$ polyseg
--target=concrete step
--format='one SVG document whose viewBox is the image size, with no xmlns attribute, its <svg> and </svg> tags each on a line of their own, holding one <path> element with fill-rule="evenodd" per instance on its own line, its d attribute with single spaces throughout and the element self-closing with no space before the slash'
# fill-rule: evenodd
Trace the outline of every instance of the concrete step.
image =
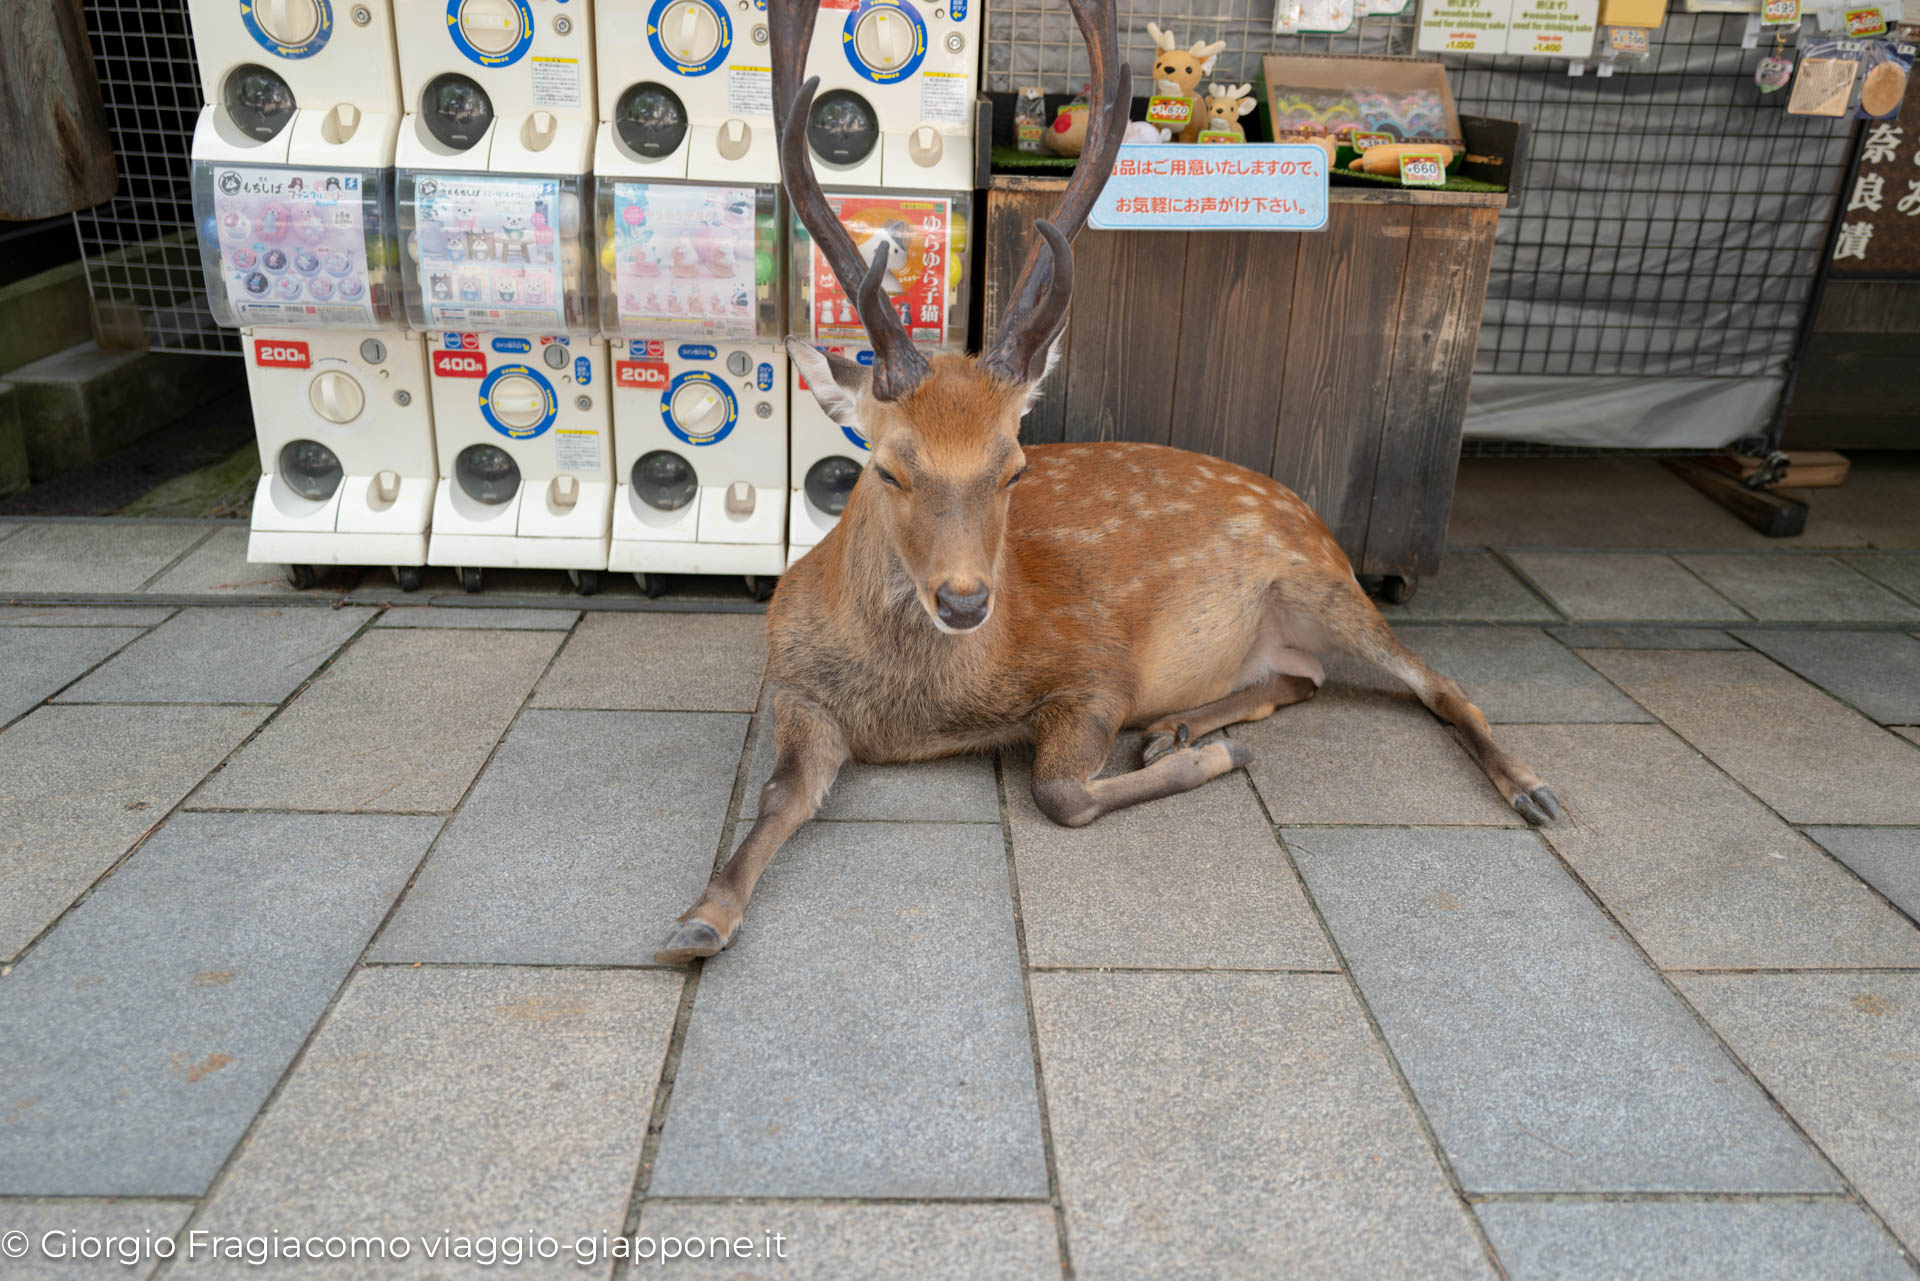
<svg viewBox="0 0 1920 1281">
<path fill-rule="evenodd" d="M 71 262 L 0 287 L 0 375 L 93 338 L 90 298 L 82 262 Z"/>
<path fill-rule="evenodd" d="M 30 482 L 28 461 L 19 411 L 19 397 L 13 384 L 0 379 L 0 496 L 11 494 L 27 487 Z"/>
<path fill-rule="evenodd" d="M 196 407 L 245 384 L 242 362 L 231 357 L 111 350 L 89 340 L 28 364 L 11 373 L 32 481 L 37 482 L 97 460 L 169 424 Z"/>
</svg>

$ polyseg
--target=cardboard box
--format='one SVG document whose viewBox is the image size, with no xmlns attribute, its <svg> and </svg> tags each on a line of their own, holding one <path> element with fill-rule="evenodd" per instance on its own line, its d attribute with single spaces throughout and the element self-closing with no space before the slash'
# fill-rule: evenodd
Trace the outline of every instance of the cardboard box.
<svg viewBox="0 0 1920 1281">
<path fill-rule="evenodd" d="M 1298 113 L 1280 109 L 1285 98 L 1305 96 L 1323 101 L 1333 98 L 1350 98 L 1363 91 L 1375 91 L 1393 96 L 1426 90 L 1436 95 L 1442 110 L 1433 130 L 1397 140 L 1446 142 L 1459 151 L 1463 144 L 1463 132 L 1442 62 L 1432 59 L 1376 58 L 1355 56 L 1267 54 L 1262 59 L 1262 98 L 1275 142 L 1308 135 L 1287 130 L 1284 123 Z M 1327 122 L 1334 127 L 1321 133 L 1350 144 L 1354 131 L 1368 131 L 1359 119 L 1362 114 L 1357 102 L 1350 121 L 1341 119 L 1337 111 Z"/>
</svg>

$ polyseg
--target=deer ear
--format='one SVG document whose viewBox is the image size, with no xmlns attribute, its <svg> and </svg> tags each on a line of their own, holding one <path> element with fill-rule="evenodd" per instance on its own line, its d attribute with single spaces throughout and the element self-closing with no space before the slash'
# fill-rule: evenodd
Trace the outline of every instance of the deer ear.
<svg viewBox="0 0 1920 1281">
<path fill-rule="evenodd" d="M 786 345 L 790 356 L 817 402 L 830 419 L 838 425 L 862 431 L 857 410 L 869 387 L 871 377 L 867 368 L 836 355 L 822 351 L 797 338 L 789 337 Z"/>
<path fill-rule="evenodd" d="M 1246 98 L 1240 102 L 1237 115 L 1244 116 L 1252 112 L 1257 109 L 1257 102 L 1251 98 Z"/>
</svg>

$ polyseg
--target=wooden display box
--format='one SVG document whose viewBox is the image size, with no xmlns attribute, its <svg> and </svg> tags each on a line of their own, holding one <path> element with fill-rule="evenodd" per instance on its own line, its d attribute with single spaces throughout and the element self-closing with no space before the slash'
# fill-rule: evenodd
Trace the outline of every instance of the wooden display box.
<svg viewBox="0 0 1920 1281">
<path fill-rule="evenodd" d="M 1327 226 L 1317 233 L 1103 232 L 1089 227 L 1075 243 L 1076 285 L 1064 356 L 1024 423 L 1027 441 L 1126 439 L 1164 443 L 1225 458 L 1281 480 L 1315 505 L 1361 573 L 1415 575 L 1435 572 L 1440 564 L 1497 223 L 1507 195 L 1375 187 L 1334 187 Z M 1048 215 L 1065 179 L 996 175 L 987 193 L 983 284 L 985 333 L 997 328 L 1040 217 Z M 1525 126 L 1488 120 L 1499 128 L 1481 136 L 1466 121 L 1469 153 L 1498 132 L 1510 150 L 1482 153 L 1493 169 L 1519 182 Z"/>
</svg>

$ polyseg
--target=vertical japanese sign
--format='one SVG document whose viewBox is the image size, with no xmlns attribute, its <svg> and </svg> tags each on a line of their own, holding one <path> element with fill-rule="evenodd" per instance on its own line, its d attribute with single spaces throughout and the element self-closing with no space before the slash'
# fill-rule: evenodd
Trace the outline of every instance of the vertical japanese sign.
<svg viewBox="0 0 1920 1281">
<path fill-rule="evenodd" d="M 952 225 L 951 202 L 937 197 L 829 196 L 829 203 L 859 249 L 862 261 L 870 262 L 883 247 L 889 258 L 883 288 L 916 345 L 941 346 L 946 338 L 949 239 Z M 866 342 L 865 327 L 816 242 L 810 250 L 810 335 L 814 340 Z"/>
<path fill-rule="evenodd" d="M 1920 77 L 1910 77 L 1900 111 L 1893 119 L 1865 121 L 1860 162 L 1852 187 L 1843 194 L 1839 231 L 1830 270 L 1834 277 L 1920 277 Z"/>
</svg>

